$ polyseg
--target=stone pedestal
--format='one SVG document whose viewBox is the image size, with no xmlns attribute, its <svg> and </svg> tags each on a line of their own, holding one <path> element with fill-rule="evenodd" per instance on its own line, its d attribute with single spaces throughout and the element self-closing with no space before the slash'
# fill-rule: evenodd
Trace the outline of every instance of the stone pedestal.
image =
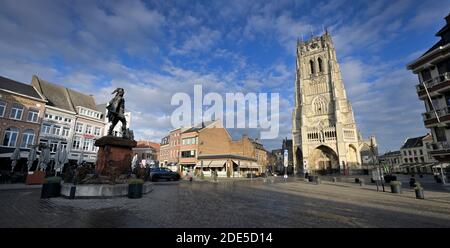
<svg viewBox="0 0 450 248">
<path fill-rule="evenodd" d="M 133 140 L 120 137 L 110 136 L 105 136 L 95 141 L 95 146 L 99 146 L 99 150 L 97 156 L 96 172 L 101 175 L 109 175 L 113 174 L 118 175 L 126 173 L 131 170 L 131 163 L 133 155 L 132 148 L 137 146 L 137 142 Z"/>
<path fill-rule="evenodd" d="M 43 184 L 45 176 L 45 172 L 43 171 L 30 171 L 27 176 L 26 179 L 26 184 L 29 185 L 34 185 Z"/>
</svg>

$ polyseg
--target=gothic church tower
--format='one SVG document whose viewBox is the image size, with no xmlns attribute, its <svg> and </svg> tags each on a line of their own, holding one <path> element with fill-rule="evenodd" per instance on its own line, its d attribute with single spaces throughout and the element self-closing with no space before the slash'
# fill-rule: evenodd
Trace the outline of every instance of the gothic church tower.
<svg viewBox="0 0 450 248">
<path fill-rule="evenodd" d="M 294 170 L 299 174 L 308 173 L 346 173 L 350 170 L 361 169 L 361 162 L 358 133 L 351 105 L 347 98 L 334 46 L 331 37 L 327 31 L 321 37 L 312 37 L 309 41 L 297 43 L 297 51 L 295 91 L 295 107 L 293 111 L 293 126 L 292 130 L 293 140 L 293 150 L 295 155 L 294 164 Z"/>
</svg>

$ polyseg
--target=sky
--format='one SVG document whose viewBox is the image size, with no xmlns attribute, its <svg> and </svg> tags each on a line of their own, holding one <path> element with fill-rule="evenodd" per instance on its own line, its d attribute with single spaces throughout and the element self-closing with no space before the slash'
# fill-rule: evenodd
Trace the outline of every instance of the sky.
<svg viewBox="0 0 450 248">
<path fill-rule="evenodd" d="M 261 140 L 268 150 L 279 148 L 284 137 L 291 138 L 292 111 L 294 104 L 296 40 L 320 34 L 326 26 L 333 38 L 348 97 L 352 105 L 358 127 L 364 137 L 375 134 L 381 152 L 398 149 L 408 137 L 422 136 L 429 131 L 424 128 L 421 113 L 426 110 L 416 94 L 417 77 L 405 68 L 407 64 L 417 58 L 439 40 L 434 34 L 445 24 L 444 18 L 450 9 L 450 1 L 398 0 L 353 1 L 347 0 L 318 1 L 298 0 L 264 1 L 260 0 L 194 1 L 147 1 L 141 0 L 111 1 L 78 0 L 74 1 L 56 0 L 0 0 L 0 75 L 29 84 L 33 75 L 37 75 L 45 80 L 94 95 L 98 104 L 111 100 L 113 90 L 119 86 L 125 89 L 126 108 L 132 113 L 131 127 L 137 139 L 158 141 L 172 129 L 170 115 L 176 107 L 170 104 L 171 96 L 179 91 L 193 95 L 194 84 L 202 84 L 204 94 L 211 92 L 222 94 L 229 92 L 263 92 L 280 94 L 280 132 L 277 139 Z M 245 133 L 256 138 L 260 131 L 253 129 L 232 129 L 232 136 L 236 139 Z"/>
</svg>

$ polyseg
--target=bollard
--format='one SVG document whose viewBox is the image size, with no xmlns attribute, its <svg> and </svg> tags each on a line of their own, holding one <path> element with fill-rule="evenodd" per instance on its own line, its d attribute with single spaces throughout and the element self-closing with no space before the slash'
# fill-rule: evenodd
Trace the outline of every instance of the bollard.
<svg viewBox="0 0 450 248">
<path fill-rule="evenodd" d="M 335 177 L 332 178 L 333 183 L 336 183 L 337 182 L 337 178 Z"/>
<path fill-rule="evenodd" d="M 419 187 L 416 187 L 415 190 L 416 199 L 424 199 L 424 195 L 423 188 Z"/>
<path fill-rule="evenodd" d="M 359 181 L 360 186 L 364 186 L 365 184 L 364 185 L 364 181 L 365 180 L 361 179 Z"/>
</svg>

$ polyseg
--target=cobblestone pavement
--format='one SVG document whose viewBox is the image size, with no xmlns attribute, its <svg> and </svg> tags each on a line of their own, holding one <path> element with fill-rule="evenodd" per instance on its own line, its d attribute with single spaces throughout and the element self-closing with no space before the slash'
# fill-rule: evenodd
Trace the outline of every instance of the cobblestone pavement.
<svg viewBox="0 0 450 248">
<path fill-rule="evenodd" d="M 386 192 L 377 192 L 374 185 L 359 186 L 353 183 L 340 183 L 322 182 L 320 186 L 295 179 L 284 180 L 272 178 L 264 181 L 262 179 L 237 181 L 227 180 L 216 182 L 169 182 L 155 183 L 152 191 L 140 199 L 117 198 L 103 199 L 83 199 L 71 200 L 63 198 L 40 199 L 40 189 L 0 190 L 0 227 L 212 227 L 368 227 L 450 227 L 450 193 L 446 191 L 425 191 L 425 200 L 415 199 L 414 191 L 405 188 L 401 194 L 390 194 L 388 187 Z"/>
</svg>

